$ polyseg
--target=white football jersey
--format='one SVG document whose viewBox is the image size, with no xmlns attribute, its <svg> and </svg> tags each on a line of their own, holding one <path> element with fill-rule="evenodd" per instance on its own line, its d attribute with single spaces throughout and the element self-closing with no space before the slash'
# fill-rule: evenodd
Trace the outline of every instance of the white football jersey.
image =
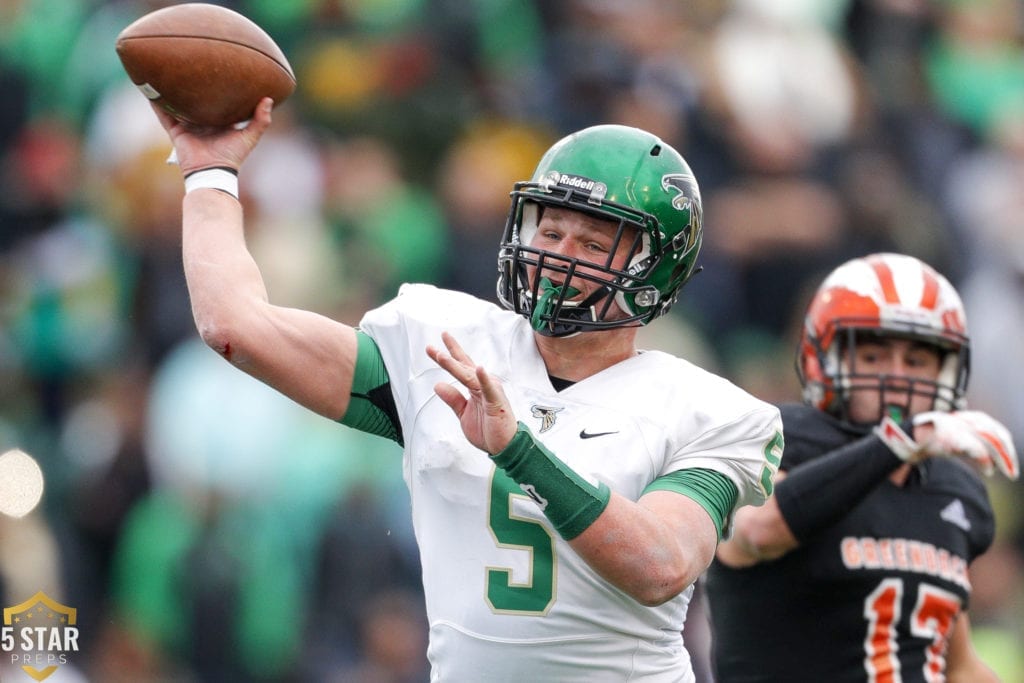
<svg viewBox="0 0 1024 683">
<path fill-rule="evenodd" d="M 468 443 L 452 410 L 433 392 L 436 382 L 457 383 L 425 354 L 426 345 L 442 346 L 441 331 L 449 331 L 474 361 L 500 380 L 517 416 L 562 461 L 592 483 L 602 482 L 630 500 L 637 500 L 652 480 L 683 468 L 707 468 L 729 476 L 739 491 L 737 506 L 763 503 L 767 495 L 765 478 L 773 476 L 776 459 L 766 460 L 766 450 L 782 429 L 777 409 L 715 375 L 660 351 L 646 351 L 558 392 L 553 389 L 527 319 L 470 296 L 425 285 L 404 285 L 396 299 L 366 314 L 359 327 L 377 342 L 389 373 L 405 441 L 404 476 L 411 495 L 413 523 L 420 549 L 430 633 L 429 653 L 433 680 L 463 682 L 527 680 L 570 682 L 691 681 L 694 675 L 680 636 L 693 587 L 659 607 L 645 607 L 597 575 L 559 536 L 537 506 L 485 454 Z"/>
</svg>

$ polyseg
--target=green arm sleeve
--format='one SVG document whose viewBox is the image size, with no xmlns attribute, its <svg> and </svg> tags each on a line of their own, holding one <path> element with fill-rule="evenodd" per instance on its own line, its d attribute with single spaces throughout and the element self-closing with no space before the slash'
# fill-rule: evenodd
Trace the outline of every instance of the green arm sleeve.
<svg viewBox="0 0 1024 683">
<path fill-rule="evenodd" d="M 716 527 L 719 540 L 721 540 L 725 523 L 738 497 L 738 491 L 734 483 L 726 476 L 716 471 L 702 468 L 695 468 L 677 471 L 658 478 L 646 487 L 644 493 L 657 490 L 666 490 L 675 492 L 691 498 L 703 507 L 708 513 Z"/>
<path fill-rule="evenodd" d="M 566 540 L 572 540 L 590 526 L 605 509 L 611 497 L 611 491 L 606 484 L 592 485 L 569 467 L 535 438 L 529 428 L 520 421 L 515 435 L 504 450 L 491 456 L 492 460 L 538 504 L 557 532 Z"/>
<path fill-rule="evenodd" d="M 348 410 L 339 421 L 342 424 L 364 432 L 385 437 L 403 446 L 403 437 L 395 403 L 390 387 L 390 379 L 378 347 L 371 337 L 360 330 L 356 330 L 358 349 Z"/>
</svg>

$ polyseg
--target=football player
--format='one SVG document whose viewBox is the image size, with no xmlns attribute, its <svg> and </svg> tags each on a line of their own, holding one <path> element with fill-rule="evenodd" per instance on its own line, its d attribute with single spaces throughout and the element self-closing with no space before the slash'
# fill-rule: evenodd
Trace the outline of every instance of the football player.
<svg viewBox="0 0 1024 683">
<path fill-rule="evenodd" d="M 720 683 L 739 681 L 876 682 L 997 681 L 972 647 L 967 609 L 970 592 L 968 568 L 993 543 L 994 515 L 979 471 L 1018 478 L 1019 464 L 1009 432 L 989 415 L 966 408 L 969 343 L 965 314 L 960 298 L 948 280 L 920 260 L 905 255 L 875 254 L 843 263 L 824 280 L 808 306 L 796 363 L 805 402 L 781 407 L 787 443 L 775 494 L 766 506 L 738 511 L 730 540 L 721 544 L 707 581 L 713 636 L 713 660 Z"/>
<path fill-rule="evenodd" d="M 770 493 L 782 446 L 778 409 L 682 359 L 635 347 L 636 329 L 667 312 L 695 268 L 702 237 L 700 194 L 685 160 L 669 145 L 645 131 L 611 124 L 589 128 L 563 138 L 544 155 L 531 180 L 516 185 L 498 253 L 498 305 L 424 284 L 405 284 L 395 298 L 365 315 L 356 329 L 311 312 L 274 306 L 245 244 L 242 209 L 237 199 L 237 171 L 270 122 L 270 102 L 264 100 L 248 128 L 198 132 L 156 111 L 170 134 L 186 183 L 183 218 L 185 266 L 196 324 L 205 341 L 225 358 L 321 415 L 401 443 L 423 571 L 433 681 L 686 682 L 695 679 L 680 633 L 695 580 L 705 571 L 735 507 L 762 503 Z"/>
</svg>

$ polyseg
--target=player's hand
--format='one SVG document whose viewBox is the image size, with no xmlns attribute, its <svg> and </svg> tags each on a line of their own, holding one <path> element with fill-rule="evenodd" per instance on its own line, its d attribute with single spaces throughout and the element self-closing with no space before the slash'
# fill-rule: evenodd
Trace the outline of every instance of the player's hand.
<svg viewBox="0 0 1024 683">
<path fill-rule="evenodd" d="M 256 145 L 270 124 L 273 101 L 265 97 L 257 106 L 252 119 L 244 125 L 217 127 L 200 127 L 176 119 L 157 105 L 151 103 L 152 108 L 171 140 L 174 150 L 173 154 L 184 175 L 207 168 L 224 167 L 237 171 Z"/>
<path fill-rule="evenodd" d="M 452 336 L 446 332 L 441 334 L 447 352 L 428 345 L 427 355 L 469 391 L 468 398 L 453 385 L 441 382 L 434 386 L 435 393 L 450 407 L 459 419 L 463 432 L 472 445 L 492 455 L 504 450 L 516 433 L 517 421 L 510 404 L 499 382 L 482 367 L 476 365 Z"/>
<path fill-rule="evenodd" d="M 985 474 L 991 476 L 996 469 L 1011 480 L 1018 479 L 1020 472 L 1018 457 L 1011 434 L 1005 426 L 984 412 L 967 410 L 950 412 L 935 411 L 918 414 L 913 419 L 915 440 L 924 456 L 964 456 L 976 463 Z"/>
</svg>

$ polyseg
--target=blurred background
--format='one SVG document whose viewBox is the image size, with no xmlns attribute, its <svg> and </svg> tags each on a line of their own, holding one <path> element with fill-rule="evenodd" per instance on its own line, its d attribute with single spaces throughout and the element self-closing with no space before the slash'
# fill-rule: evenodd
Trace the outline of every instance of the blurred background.
<svg viewBox="0 0 1024 683">
<path fill-rule="evenodd" d="M 670 315 L 644 331 L 644 343 L 681 354 L 771 401 L 799 400 L 792 355 L 804 305 L 822 276 L 845 259 L 884 249 L 915 254 L 948 275 L 964 296 L 973 339 L 972 404 L 1005 422 L 1024 445 L 1024 4 L 1017 0 L 297 0 L 224 2 L 264 27 L 288 55 L 300 84 L 241 174 L 249 240 L 276 302 L 312 309 L 352 323 L 406 281 L 428 281 L 495 299 L 496 249 L 513 181 L 527 179 L 546 146 L 571 130 L 605 121 L 636 125 L 658 134 L 682 151 L 700 180 L 706 213 L 703 267 Z M 165 163 L 170 147 L 143 97 L 127 80 L 114 51 L 115 36 L 134 19 L 169 3 L 144 0 L 0 0 L 0 451 L 16 445 L 36 455 L 48 479 L 44 501 L 30 517 L 0 519 L 0 605 L 13 605 L 40 591 L 78 610 L 82 649 L 50 681 L 411 683 L 427 680 L 418 564 L 397 447 L 307 413 L 221 361 L 194 333 L 180 259 L 180 173 Z M 999 539 L 973 569 L 972 619 L 978 648 L 1008 683 L 1024 683 L 1024 512 L 1020 486 L 992 479 Z M 698 599 L 685 632 L 703 683 L 708 683 L 706 616 Z"/>
</svg>

